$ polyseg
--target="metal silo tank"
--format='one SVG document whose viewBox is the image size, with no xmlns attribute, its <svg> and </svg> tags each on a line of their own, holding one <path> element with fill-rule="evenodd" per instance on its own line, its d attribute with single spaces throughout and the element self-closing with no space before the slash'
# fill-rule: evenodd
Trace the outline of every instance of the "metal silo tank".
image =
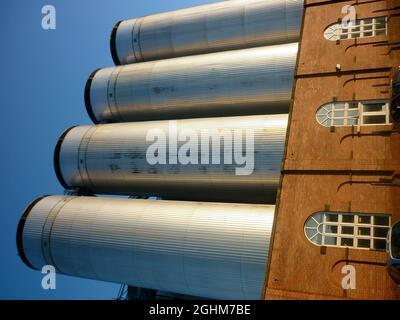
<svg viewBox="0 0 400 320">
<path fill-rule="evenodd" d="M 115 25 L 111 34 L 110 45 L 112 56 L 116 65 L 125 64 L 222 51 L 279 44 L 299 41 L 303 9 L 303 0 L 232 0 L 203 5 L 185 9 L 151 15 L 135 19 L 120 21 Z"/>
<path fill-rule="evenodd" d="M 20 220 L 17 231 L 17 246 L 19 254 L 23 261 L 33 269 L 40 270 L 46 265 L 54 266 L 57 272 L 68 275 L 131 285 L 146 288 L 217 299 L 259 299 L 262 292 L 274 215 L 274 206 L 153 200 L 136 200 L 109 198 L 49 196 L 37 200 L 29 206 Z"/>
<path fill-rule="evenodd" d="M 261 115 L 257 116 L 187 119 L 175 121 L 152 121 L 75 127 L 64 133 L 55 150 L 54 162 L 57 175 L 65 188 L 82 188 L 98 194 L 143 195 L 159 196 L 166 199 L 194 200 L 253 203 L 275 203 L 276 193 L 279 181 L 281 161 L 283 156 L 288 115 Z M 191 148 L 189 153 L 184 153 L 184 145 L 189 141 L 196 141 L 196 135 L 198 144 L 197 156 L 186 161 L 179 152 L 185 155 L 196 155 L 196 150 Z M 151 162 L 147 154 L 163 155 L 165 150 L 165 161 Z M 158 141 L 167 143 L 164 149 L 150 152 L 150 148 Z M 180 157 L 173 157 L 178 152 Z M 172 148 L 175 142 L 177 149 Z M 239 158 L 244 155 L 244 160 Z"/>
<path fill-rule="evenodd" d="M 147 120 L 226 116 L 261 114 L 275 114 L 288 113 L 291 95 L 298 45 L 297 43 L 230 51 L 134 64 L 117 67 L 100 69 L 91 74 L 86 85 L 85 96 L 86 107 L 94 122 L 123 122 Z"/>
</svg>

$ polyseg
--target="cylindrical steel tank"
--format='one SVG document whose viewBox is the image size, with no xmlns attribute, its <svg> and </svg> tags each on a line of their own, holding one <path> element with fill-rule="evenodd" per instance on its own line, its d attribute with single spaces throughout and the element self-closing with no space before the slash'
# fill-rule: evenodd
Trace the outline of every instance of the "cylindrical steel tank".
<svg viewBox="0 0 400 320">
<path fill-rule="evenodd" d="M 94 122 L 127 122 L 132 121 L 223 116 L 288 113 L 291 95 L 298 44 L 292 43 L 283 45 L 238 50 L 135 64 L 97 70 L 90 75 L 85 90 L 85 103 L 89 114 Z"/>
<path fill-rule="evenodd" d="M 283 155 L 288 115 L 260 115 L 256 116 L 153 121 L 75 127 L 64 132 L 56 146 L 54 160 L 57 176 L 66 189 L 79 188 L 98 194 L 151 195 L 167 199 L 195 200 L 256 203 L 274 203 L 280 175 L 280 168 Z"/>
<path fill-rule="evenodd" d="M 233 0 L 215 3 L 127 20 L 121 21 L 115 25 L 111 34 L 110 44 L 111 52 L 115 65 L 124 64 L 215 52 L 286 43 L 298 41 L 300 35 L 303 7 L 303 0 Z"/>
<path fill-rule="evenodd" d="M 17 247 L 21 258 L 30 267 L 41 271 L 44 265 L 53 265 L 58 273 L 80 277 L 94 279 L 195 296 L 219 299 L 260 299 L 263 286 L 274 214 L 274 206 L 154 200 L 138 200 L 106 198 L 58 196 L 49 196 L 37 200 L 28 207 L 20 220 L 17 231 Z"/>
</svg>

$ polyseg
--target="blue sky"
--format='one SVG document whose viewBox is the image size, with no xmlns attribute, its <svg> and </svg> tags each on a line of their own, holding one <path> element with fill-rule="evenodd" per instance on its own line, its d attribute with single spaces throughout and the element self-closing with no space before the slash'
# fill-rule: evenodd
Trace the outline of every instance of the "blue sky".
<svg viewBox="0 0 400 320">
<path fill-rule="evenodd" d="M 42 274 L 25 266 L 17 255 L 15 240 L 17 223 L 25 207 L 33 200 L 42 194 L 62 194 L 63 190 L 56 178 L 53 168 L 53 150 L 58 137 L 64 129 L 77 124 L 89 124 L 90 120 L 86 113 L 83 101 L 83 92 L 87 76 L 96 68 L 113 65 L 109 49 L 109 35 L 113 26 L 118 20 L 212 2 L 208 0 L 58 0 L 39 1 L 32 0 L 9 0 L 2 3 L 0 25 L 1 40 L 0 61 L 1 67 L 0 94 L 2 122 L 0 127 L 2 188 L 0 206 L 0 269 L 0 299 L 112 299 L 116 297 L 120 285 L 57 275 L 57 290 L 42 290 L 41 285 Z M 56 7 L 57 29 L 45 31 L 41 26 L 42 15 L 41 8 L 48 4 Z"/>
</svg>

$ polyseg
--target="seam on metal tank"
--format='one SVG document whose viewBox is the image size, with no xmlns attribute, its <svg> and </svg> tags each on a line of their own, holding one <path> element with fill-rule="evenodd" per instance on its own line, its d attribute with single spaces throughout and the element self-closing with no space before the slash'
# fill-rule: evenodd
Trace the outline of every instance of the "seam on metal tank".
<svg viewBox="0 0 400 320">
<path fill-rule="evenodd" d="M 138 22 L 138 20 L 141 20 L 141 18 L 137 18 L 139 19 L 136 19 L 132 28 L 131 33 L 131 42 L 132 52 L 134 56 L 135 60 L 135 62 L 140 62 L 140 58 L 139 60 L 136 54 L 134 42 L 135 38 L 134 34 L 135 32 L 135 28 Z M 136 42 L 138 46 L 140 45 L 139 40 L 140 39 L 136 39 Z"/>
<path fill-rule="evenodd" d="M 41 247 L 42 255 L 45 261 L 49 264 L 55 267 L 56 271 L 66 274 L 57 266 L 54 260 L 52 255 L 50 246 L 51 240 L 51 235 L 54 223 L 58 215 L 67 203 L 76 198 L 77 197 L 65 197 L 54 205 L 48 213 L 42 228 L 41 239 Z M 46 239 L 44 239 L 44 235 L 45 229 L 47 223 L 51 223 Z M 47 261 L 48 259 L 49 257 L 50 261 Z M 44 248 L 47 247 L 47 250 Z"/>
<path fill-rule="evenodd" d="M 116 89 L 118 78 L 123 69 L 122 67 L 118 68 L 115 68 L 112 72 L 108 79 L 107 88 L 107 102 L 109 111 L 113 119 L 118 119 L 118 122 L 123 122 L 123 117 L 122 117 L 118 107 L 117 99 L 116 94 Z M 110 97 L 112 97 L 112 101 L 110 103 Z"/>
<path fill-rule="evenodd" d="M 84 158 L 83 167 L 84 172 L 85 170 L 86 176 L 87 186 L 84 186 L 90 191 L 88 192 L 94 193 L 93 191 L 94 185 L 91 180 L 89 176 L 89 172 L 87 168 L 87 152 L 89 144 L 93 134 L 95 133 L 98 128 L 98 126 L 91 126 L 85 133 L 81 139 L 79 145 L 77 155 L 77 162 L 78 166 L 77 167 L 79 174 L 80 179 L 82 184 L 85 184 L 85 181 L 81 172 L 81 167 L 80 156 L 82 152 L 83 154 L 83 160 Z M 85 142 L 85 145 L 83 145 L 83 142 Z"/>
<path fill-rule="evenodd" d="M 134 27 L 132 30 L 132 37 L 133 35 L 134 29 L 136 26 L 137 23 L 138 25 L 137 38 L 137 42 L 138 52 L 140 56 L 140 57 L 138 60 L 138 62 L 142 62 L 146 61 L 143 56 L 141 45 L 141 38 L 140 40 L 141 34 L 141 27 L 143 22 L 145 18 L 146 17 L 143 17 L 139 18 L 139 21 L 135 21 Z M 135 57 L 136 59 L 136 55 L 135 53 Z M 133 37 L 132 38 L 133 40 Z"/>
</svg>

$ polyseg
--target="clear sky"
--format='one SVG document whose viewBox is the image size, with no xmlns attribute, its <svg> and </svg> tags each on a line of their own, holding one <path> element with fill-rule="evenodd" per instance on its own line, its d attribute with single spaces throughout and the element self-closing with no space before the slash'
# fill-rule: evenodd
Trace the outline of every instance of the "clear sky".
<svg viewBox="0 0 400 320">
<path fill-rule="evenodd" d="M 0 239 L 0 299 L 112 299 L 116 297 L 120 285 L 57 275 L 57 290 L 42 290 L 41 285 L 42 274 L 29 268 L 23 264 L 17 254 L 15 239 L 17 224 L 24 209 L 31 201 L 43 194 L 62 194 L 63 190 L 56 178 L 53 168 L 53 150 L 58 137 L 64 129 L 77 124 L 89 124 L 90 120 L 86 113 L 83 100 L 84 85 L 88 76 L 95 68 L 113 65 L 109 49 L 109 36 L 114 24 L 119 20 L 213 2 L 208 0 L 102 0 L 4 0 L 1 5 L 0 20 L 1 47 L 0 54 L 1 73 L 0 80 L 1 85 L 0 96 L 2 121 L 0 126 L 1 150 L 0 162 L 1 166 Z M 42 15 L 41 8 L 48 4 L 56 7 L 57 30 L 43 30 L 41 26 Z"/>
</svg>

